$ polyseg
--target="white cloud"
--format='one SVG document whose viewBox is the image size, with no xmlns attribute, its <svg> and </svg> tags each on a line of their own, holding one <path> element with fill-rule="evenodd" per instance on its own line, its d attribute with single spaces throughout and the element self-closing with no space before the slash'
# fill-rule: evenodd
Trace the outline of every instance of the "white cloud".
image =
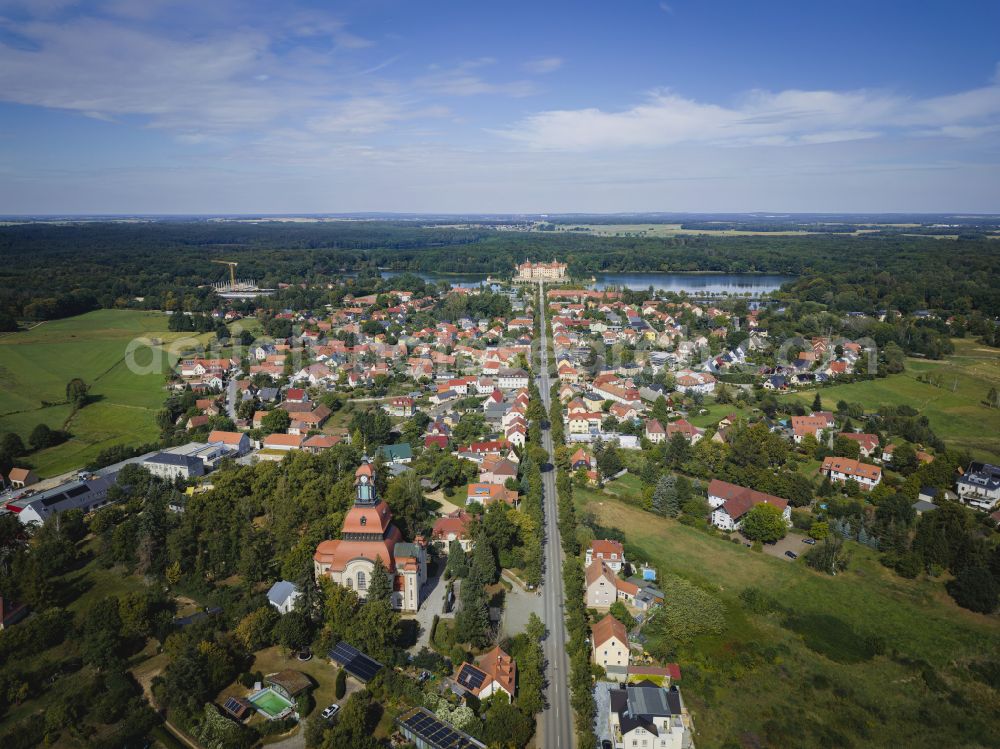
<svg viewBox="0 0 1000 749">
<path fill-rule="evenodd" d="M 522 66 L 523 70 L 529 73 L 538 74 L 545 74 L 553 72 L 557 70 L 563 66 L 564 60 L 559 57 L 544 57 L 525 62 Z"/>
<path fill-rule="evenodd" d="M 700 102 L 668 91 L 653 91 L 643 102 L 623 111 L 607 111 L 594 107 L 571 110 L 552 110 L 532 114 L 499 134 L 532 149 L 581 151 L 632 148 L 655 148 L 684 143 L 702 143 L 733 146 L 814 144 L 874 138 L 884 133 L 900 131 L 915 135 L 933 130 L 942 135 L 966 137 L 991 129 L 1000 113 L 1000 83 L 973 90 L 919 100 L 879 91 L 751 91 L 733 106 Z"/>
<path fill-rule="evenodd" d="M 488 57 L 473 60 L 465 61 L 453 67 L 430 66 L 430 72 L 415 79 L 414 86 L 428 93 L 451 96 L 469 96 L 491 94 L 518 97 L 529 96 L 538 93 L 538 88 L 533 82 L 526 80 L 518 80 L 498 82 L 489 80 L 477 71 L 495 64 L 496 59 Z"/>
</svg>

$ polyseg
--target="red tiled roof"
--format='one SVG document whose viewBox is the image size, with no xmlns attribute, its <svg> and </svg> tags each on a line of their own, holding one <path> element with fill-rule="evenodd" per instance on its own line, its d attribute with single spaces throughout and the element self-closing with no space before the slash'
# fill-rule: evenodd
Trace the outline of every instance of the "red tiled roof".
<svg viewBox="0 0 1000 749">
<path fill-rule="evenodd" d="M 755 505 L 765 502 L 783 510 L 788 506 L 787 500 L 745 487 L 714 479 L 710 483 L 707 491 L 708 495 L 719 497 L 725 500 L 724 507 L 727 513 L 735 520 L 741 517 Z"/>
<path fill-rule="evenodd" d="M 628 646 L 628 636 L 624 624 L 609 613 L 602 619 L 592 626 L 593 640 L 594 648 L 598 647 L 613 637 L 619 640 L 623 645 Z"/>
<path fill-rule="evenodd" d="M 850 476 L 856 476 L 869 479 L 873 481 L 881 477 L 881 469 L 880 467 L 862 463 L 855 459 L 843 457 L 829 456 L 825 458 L 821 468 L 821 472 L 835 471 Z"/>
</svg>

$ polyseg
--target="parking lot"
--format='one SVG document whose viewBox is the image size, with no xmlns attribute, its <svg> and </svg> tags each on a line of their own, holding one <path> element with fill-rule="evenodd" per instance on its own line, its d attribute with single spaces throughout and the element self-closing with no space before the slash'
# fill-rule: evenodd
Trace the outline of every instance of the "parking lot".
<svg viewBox="0 0 1000 749">
<path fill-rule="evenodd" d="M 795 561 L 785 556 L 785 551 L 791 551 L 800 557 L 812 547 L 802 541 L 809 536 L 807 536 L 796 533 L 789 533 L 785 538 L 773 544 L 764 544 L 763 549 L 764 553 L 788 561 Z"/>
<path fill-rule="evenodd" d="M 524 631 L 531 613 L 536 613 L 544 622 L 543 599 L 538 590 L 532 591 L 527 591 L 514 584 L 512 589 L 505 594 L 505 604 L 502 622 L 502 633 L 511 635 Z"/>
</svg>

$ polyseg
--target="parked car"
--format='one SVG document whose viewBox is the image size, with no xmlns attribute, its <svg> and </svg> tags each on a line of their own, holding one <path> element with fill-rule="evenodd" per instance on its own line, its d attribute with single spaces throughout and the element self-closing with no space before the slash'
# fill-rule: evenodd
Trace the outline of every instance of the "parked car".
<svg viewBox="0 0 1000 749">
<path fill-rule="evenodd" d="M 785 552 L 785 556 L 793 560 L 797 559 L 798 555 L 794 552 L 789 550 Z"/>
<path fill-rule="evenodd" d="M 601 745 L 602 749 L 613 749 L 613 746 L 611 741 L 607 739 L 603 739 Z"/>
<path fill-rule="evenodd" d="M 328 721 L 335 717 L 338 713 L 340 709 L 340 705 L 336 704 L 332 704 L 322 711 L 322 718 Z"/>
<path fill-rule="evenodd" d="M 814 545 L 816 544 L 816 540 L 812 538 L 803 538 L 802 542 L 809 545 Z"/>
<path fill-rule="evenodd" d="M 429 679 L 431 675 L 428 671 L 424 670 L 419 675 L 417 679 L 418 683 L 422 683 Z"/>
</svg>

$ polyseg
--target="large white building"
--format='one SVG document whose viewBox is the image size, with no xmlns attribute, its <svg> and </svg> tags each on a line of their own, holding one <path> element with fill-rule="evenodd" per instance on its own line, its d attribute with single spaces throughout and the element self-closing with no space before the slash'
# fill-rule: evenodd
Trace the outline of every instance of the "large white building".
<svg viewBox="0 0 1000 749">
<path fill-rule="evenodd" d="M 566 279 L 567 275 L 567 264 L 554 261 L 550 263 L 538 262 L 532 262 L 527 260 L 518 266 L 516 280 L 521 281 L 561 281 Z"/>
<path fill-rule="evenodd" d="M 693 749 L 692 723 L 678 688 L 674 686 L 667 688 L 658 686 L 650 681 L 642 681 L 637 684 L 610 690 L 610 710 L 609 719 L 613 743 L 616 749 Z"/>
</svg>

